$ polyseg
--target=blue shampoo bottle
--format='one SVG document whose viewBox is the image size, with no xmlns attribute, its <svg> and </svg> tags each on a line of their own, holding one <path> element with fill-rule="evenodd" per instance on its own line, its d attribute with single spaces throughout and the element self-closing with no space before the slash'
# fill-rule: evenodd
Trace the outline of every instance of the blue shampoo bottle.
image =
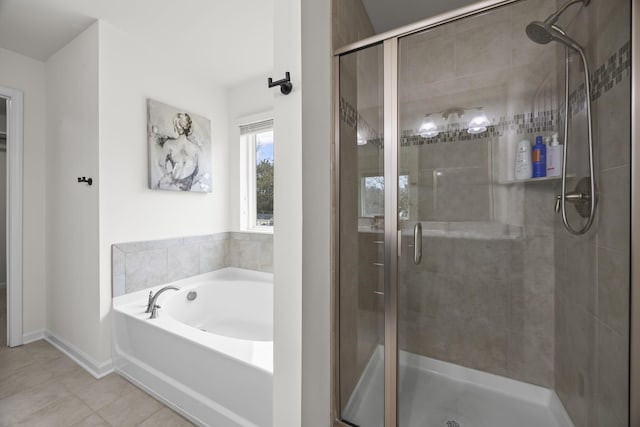
<svg viewBox="0 0 640 427">
<path fill-rule="evenodd" d="M 533 178 L 538 178 L 546 176 L 547 167 L 546 160 L 546 146 L 543 142 L 542 136 L 537 136 L 535 144 L 532 149 Z"/>
</svg>

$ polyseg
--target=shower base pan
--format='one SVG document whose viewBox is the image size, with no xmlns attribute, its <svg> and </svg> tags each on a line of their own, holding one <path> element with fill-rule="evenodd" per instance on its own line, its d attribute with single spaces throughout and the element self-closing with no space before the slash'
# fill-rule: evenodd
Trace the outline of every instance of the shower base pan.
<svg viewBox="0 0 640 427">
<path fill-rule="evenodd" d="M 415 427 L 574 427 L 561 402 L 553 390 L 409 353 L 400 352 L 399 387 L 399 426 Z M 383 350 L 380 346 L 372 356 L 343 413 L 343 419 L 360 427 L 382 427 L 384 418 L 384 373 Z"/>
</svg>

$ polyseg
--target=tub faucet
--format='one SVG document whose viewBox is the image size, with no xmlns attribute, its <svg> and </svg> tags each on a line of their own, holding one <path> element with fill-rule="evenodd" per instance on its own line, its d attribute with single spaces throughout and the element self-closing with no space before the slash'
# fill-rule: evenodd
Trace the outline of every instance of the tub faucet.
<svg viewBox="0 0 640 427">
<path fill-rule="evenodd" d="M 153 310 L 157 300 L 160 295 L 164 292 L 168 290 L 181 290 L 177 287 L 173 286 L 166 286 L 157 291 L 154 295 L 151 291 L 149 295 L 148 305 L 146 310 L 145 313 L 152 313 Z"/>
</svg>

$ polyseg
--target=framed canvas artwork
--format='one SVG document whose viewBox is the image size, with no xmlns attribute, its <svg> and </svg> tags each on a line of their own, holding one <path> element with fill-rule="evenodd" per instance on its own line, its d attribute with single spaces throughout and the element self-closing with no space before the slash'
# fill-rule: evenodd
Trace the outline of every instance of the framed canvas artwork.
<svg viewBox="0 0 640 427">
<path fill-rule="evenodd" d="M 203 117 L 148 98 L 147 103 L 147 128 L 149 151 L 149 185 L 151 189 L 190 192 L 211 192 L 211 170 L 212 166 L 210 121 Z"/>
</svg>

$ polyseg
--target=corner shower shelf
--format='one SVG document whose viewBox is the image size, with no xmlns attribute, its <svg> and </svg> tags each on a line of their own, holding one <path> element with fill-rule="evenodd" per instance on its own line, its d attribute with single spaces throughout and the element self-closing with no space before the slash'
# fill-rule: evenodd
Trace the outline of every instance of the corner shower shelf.
<svg viewBox="0 0 640 427">
<path fill-rule="evenodd" d="M 531 178 L 519 180 L 512 180 L 498 181 L 498 184 L 506 184 L 504 185 L 519 183 L 525 183 L 544 182 L 551 181 L 562 180 L 562 176 L 556 176 L 552 177 Z M 575 174 L 568 174 L 567 177 L 568 179 L 577 177 Z"/>
</svg>

